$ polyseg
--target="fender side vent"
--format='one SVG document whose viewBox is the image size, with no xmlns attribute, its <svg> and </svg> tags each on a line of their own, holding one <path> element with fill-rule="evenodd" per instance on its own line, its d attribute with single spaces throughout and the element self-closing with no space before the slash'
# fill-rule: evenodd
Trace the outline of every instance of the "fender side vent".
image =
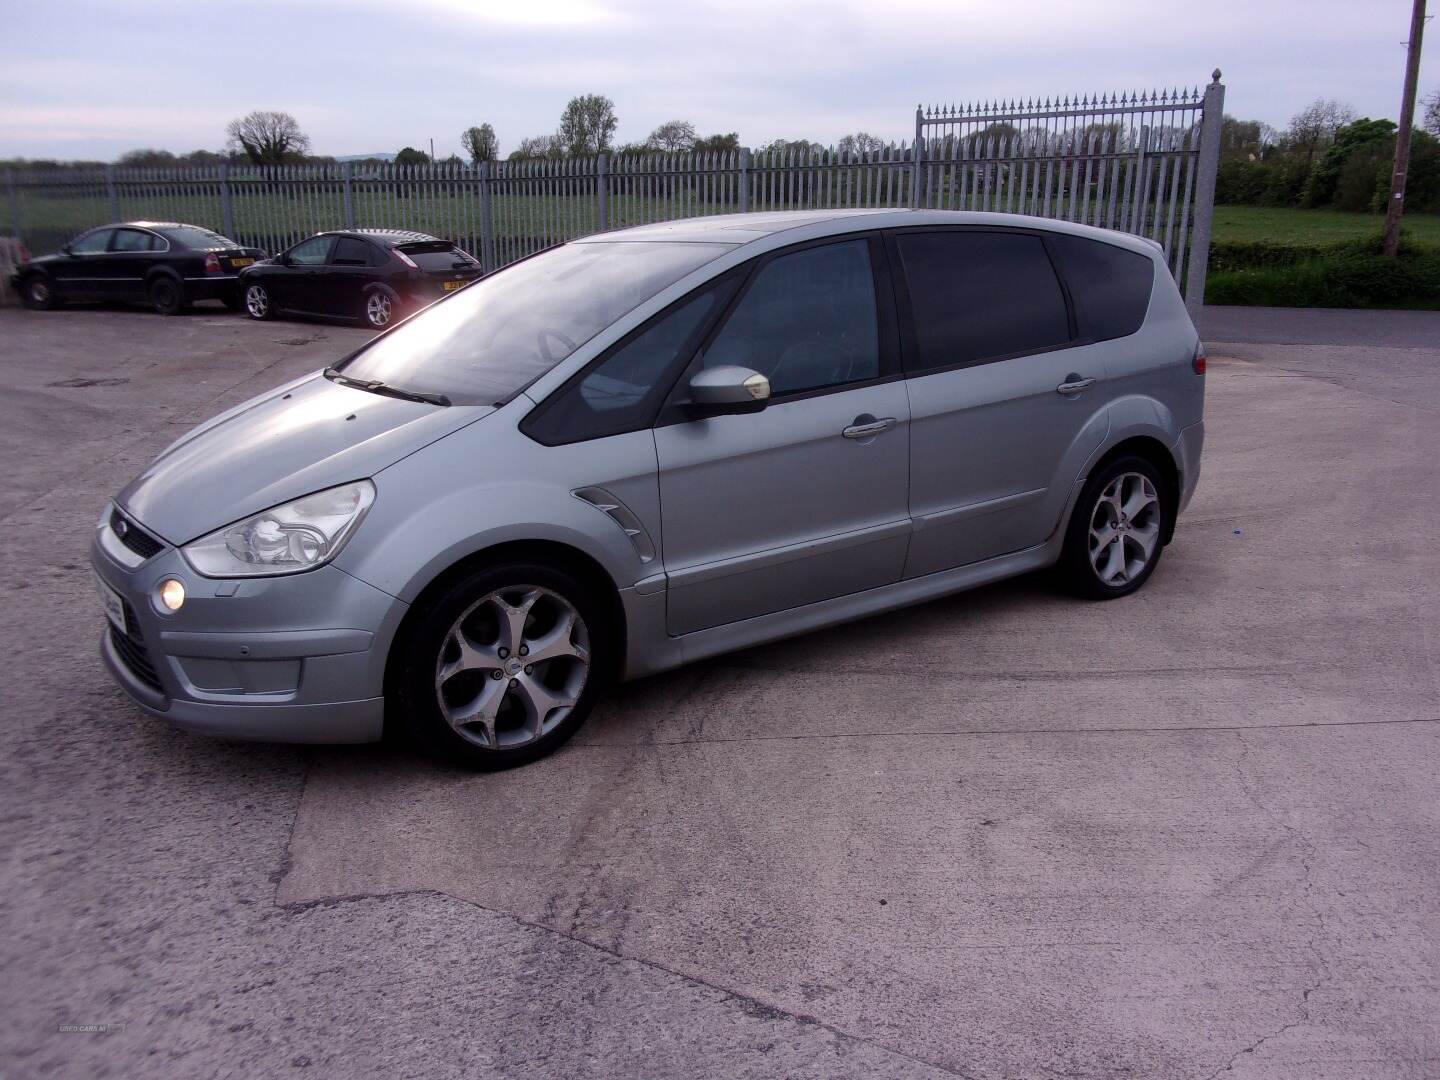
<svg viewBox="0 0 1440 1080">
<path fill-rule="evenodd" d="M 643 564 L 655 558 L 655 549 L 650 536 L 637 516 L 617 498 L 603 488 L 587 487 L 571 491 L 575 497 L 599 509 L 612 519 L 629 538 Z"/>
</svg>

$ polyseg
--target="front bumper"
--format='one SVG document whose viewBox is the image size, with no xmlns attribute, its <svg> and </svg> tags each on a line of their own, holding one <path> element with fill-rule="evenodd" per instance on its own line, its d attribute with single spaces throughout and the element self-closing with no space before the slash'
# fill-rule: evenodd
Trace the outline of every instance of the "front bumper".
<svg viewBox="0 0 1440 1080">
<path fill-rule="evenodd" d="M 223 737 L 282 742 L 331 743 L 376 741 L 383 729 L 385 659 L 407 605 L 330 565 L 302 574 L 266 578 L 210 579 L 196 574 L 172 546 L 144 559 L 124 545 L 106 522 L 98 525 L 91 554 L 95 574 L 124 600 L 124 630 L 105 622 L 100 654 L 117 682 L 144 710 L 180 728 Z M 178 577 L 186 586 L 186 602 L 178 613 L 163 612 L 153 598 L 161 580 Z"/>
</svg>

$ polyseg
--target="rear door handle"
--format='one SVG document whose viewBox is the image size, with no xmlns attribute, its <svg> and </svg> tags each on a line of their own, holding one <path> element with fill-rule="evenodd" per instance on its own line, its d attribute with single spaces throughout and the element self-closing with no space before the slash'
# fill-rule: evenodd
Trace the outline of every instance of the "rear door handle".
<svg viewBox="0 0 1440 1080">
<path fill-rule="evenodd" d="M 1079 393 L 1094 385 L 1096 381 L 1094 377 L 1083 378 L 1077 373 L 1072 372 L 1066 376 L 1066 380 L 1056 387 L 1056 391 L 1063 395 L 1070 395 Z"/>
<path fill-rule="evenodd" d="M 888 430 L 897 424 L 896 417 L 877 419 L 869 414 L 863 414 L 856 418 L 853 424 L 843 429 L 842 435 L 849 439 L 861 440 L 872 438 Z"/>
</svg>

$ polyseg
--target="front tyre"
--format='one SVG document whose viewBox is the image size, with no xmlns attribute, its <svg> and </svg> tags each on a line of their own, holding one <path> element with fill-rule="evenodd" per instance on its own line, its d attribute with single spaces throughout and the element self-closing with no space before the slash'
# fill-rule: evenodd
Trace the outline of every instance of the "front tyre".
<svg viewBox="0 0 1440 1080">
<path fill-rule="evenodd" d="M 41 274 L 31 274 L 20 286 L 20 296 L 23 304 L 28 308 L 35 310 L 52 310 L 57 306 L 58 300 L 53 285 L 49 279 Z"/>
<path fill-rule="evenodd" d="M 559 569 L 539 564 L 511 563 L 475 571 L 452 585 L 416 614 L 417 621 L 401 644 L 401 664 L 390 701 L 409 731 L 431 752 L 462 765 L 483 770 L 503 769 L 530 762 L 551 753 L 574 734 L 591 710 L 614 656 L 614 643 L 603 606 L 583 584 Z"/>
<path fill-rule="evenodd" d="M 270 319 L 274 317 L 273 301 L 265 287 L 258 283 L 249 283 L 244 290 L 244 309 L 250 318 L 261 321 Z"/>
<path fill-rule="evenodd" d="M 1070 522 L 1059 568 L 1064 585 L 1080 596 L 1099 600 L 1119 598 L 1139 590 L 1154 571 L 1162 556 L 1170 504 L 1166 484 L 1156 467 L 1143 458 L 1128 455 L 1111 462 L 1091 476 L 1083 488 Z"/>
</svg>

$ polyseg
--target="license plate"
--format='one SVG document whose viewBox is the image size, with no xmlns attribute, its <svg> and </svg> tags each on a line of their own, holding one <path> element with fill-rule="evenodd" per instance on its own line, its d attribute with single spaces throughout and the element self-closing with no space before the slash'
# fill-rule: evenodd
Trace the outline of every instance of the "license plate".
<svg viewBox="0 0 1440 1080">
<path fill-rule="evenodd" d="M 232 268 L 239 268 L 251 265 L 257 260 L 250 257 L 232 258 L 230 261 Z"/>
<path fill-rule="evenodd" d="M 464 286 L 468 282 L 462 281 L 444 281 L 442 284 L 442 290 L 448 292 L 457 290 Z"/>
<path fill-rule="evenodd" d="M 116 628 L 123 632 L 126 631 L 126 624 L 124 602 L 117 592 L 96 575 L 95 582 L 102 606 L 107 617 Z"/>
</svg>

